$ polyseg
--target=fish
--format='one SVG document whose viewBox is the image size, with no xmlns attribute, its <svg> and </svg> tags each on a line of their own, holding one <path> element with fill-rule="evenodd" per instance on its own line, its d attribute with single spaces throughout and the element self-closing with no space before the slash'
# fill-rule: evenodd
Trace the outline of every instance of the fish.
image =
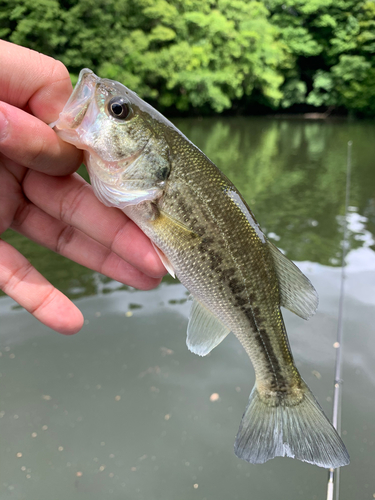
<svg viewBox="0 0 375 500">
<path fill-rule="evenodd" d="M 90 69 L 83 69 L 71 96 L 56 121 L 50 125 L 62 139 L 82 150 L 94 193 L 104 205 L 120 208 L 149 237 L 166 269 L 186 287 L 193 299 L 187 330 L 187 347 L 199 356 L 206 356 L 231 333 L 235 335 L 249 356 L 255 371 L 255 383 L 239 428 L 234 447 L 236 456 L 254 464 L 263 463 L 275 457 L 290 457 L 325 468 L 337 468 L 349 464 L 349 456 L 344 444 L 301 376 L 294 361 L 280 307 L 285 307 L 304 319 L 310 318 L 318 307 L 318 296 L 308 278 L 266 237 L 245 200 L 233 184 L 209 158 L 160 113 L 121 83 L 97 76 Z"/>
</svg>

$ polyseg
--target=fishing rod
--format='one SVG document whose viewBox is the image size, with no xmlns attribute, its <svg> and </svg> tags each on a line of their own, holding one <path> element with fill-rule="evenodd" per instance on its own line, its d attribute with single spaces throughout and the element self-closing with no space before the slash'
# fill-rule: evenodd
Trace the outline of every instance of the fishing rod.
<svg viewBox="0 0 375 500">
<path fill-rule="evenodd" d="M 348 247 L 348 211 L 350 195 L 351 171 L 351 163 L 352 141 L 349 141 L 347 151 L 346 187 L 344 228 L 342 243 L 341 281 L 340 288 L 340 292 L 338 316 L 337 337 L 336 341 L 333 345 L 336 349 L 335 373 L 334 384 L 333 413 L 332 423 L 340 436 L 341 431 L 342 383 L 341 373 L 342 363 L 342 349 L 343 327 L 343 312 L 345 293 L 345 287 L 346 271 L 345 273 L 346 261 L 345 263 Z M 333 500 L 334 490 L 336 486 L 336 500 L 339 500 L 339 490 L 340 468 L 335 469 L 330 468 L 327 487 L 327 500 Z"/>
</svg>

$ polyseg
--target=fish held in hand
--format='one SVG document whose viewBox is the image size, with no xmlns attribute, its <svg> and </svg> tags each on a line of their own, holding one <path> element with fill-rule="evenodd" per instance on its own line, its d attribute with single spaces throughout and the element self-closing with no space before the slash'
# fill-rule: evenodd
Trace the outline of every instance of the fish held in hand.
<svg viewBox="0 0 375 500">
<path fill-rule="evenodd" d="M 162 115 L 120 83 L 98 77 L 90 70 L 84 69 L 70 98 L 59 118 L 52 126 L 62 139 L 83 150 L 94 192 L 105 205 L 120 208 L 137 224 L 152 241 L 167 270 L 184 284 L 194 298 L 187 333 L 187 346 L 193 353 L 205 356 L 231 332 L 237 337 L 249 356 L 255 369 L 256 381 L 235 442 L 235 454 L 251 463 L 262 463 L 277 456 L 287 456 L 327 468 L 336 468 L 349 463 L 349 456 L 341 439 L 323 412 L 295 366 L 280 308 L 284 306 L 306 320 L 315 312 L 318 302 L 316 291 L 301 271 L 266 238 L 245 201 L 235 187 L 208 158 Z"/>
</svg>

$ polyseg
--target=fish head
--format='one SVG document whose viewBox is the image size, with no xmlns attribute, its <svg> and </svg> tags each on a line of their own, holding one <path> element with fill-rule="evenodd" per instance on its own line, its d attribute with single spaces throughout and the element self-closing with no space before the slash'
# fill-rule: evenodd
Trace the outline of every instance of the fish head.
<svg viewBox="0 0 375 500">
<path fill-rule="evenodd" d="M 83 69 L 80 73 L 78 81 L 58 120 L 50 125 L 63 140 L 74 145 L 78 148 L 84 150 L 85 160 L 95 192 L 101 201 L 110 206 L 124 207 L 128 204 L 135 204 L 161 196 L 162 190 L 170 170 L 169 151 L 166 132 L 174 126 L 153 108 L 141 99 L 132 91 L 120 83 L 109 79 L 100 78 L 88 69 Z"/>
</svg>

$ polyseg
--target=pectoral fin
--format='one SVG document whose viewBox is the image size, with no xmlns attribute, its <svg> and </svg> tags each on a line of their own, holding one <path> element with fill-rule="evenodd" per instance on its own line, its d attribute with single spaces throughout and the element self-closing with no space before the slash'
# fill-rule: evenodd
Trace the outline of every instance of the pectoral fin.
<svg viewBox="0 0 375 500">
<path fill-rule="evenodd" d="M 165 229 L 172 233 L 174 237 L 180 240 L 195 240 L 200 237 L 190 229 L 184 224 L 169 215 L 162 210 L 160 210 L 159 218 L 158 216 L 153 222 L 154 227 L 158 225 L 164 226 Z"/>
<path fill-rule="evenodd" d="M 201 356 L 205 356 L 222 341 L 231 331 L 201 303 L 196 299 L 194 299 L 190 315 L 187 333 L 187 345 L 190 351 Z"/>
<path fill-rule="evenodd" d="M 309 319 L 316 311 L 318 304 L 318 296 L 316 290 L 308 279 L 298 268 L 295 264 L 282 254 L 279 249 L 267 240 L 267 242 L 273 258 L 276 272 L 278 278 L 280 295 L 280 304 L 304 319 Z"/>
</svg>

